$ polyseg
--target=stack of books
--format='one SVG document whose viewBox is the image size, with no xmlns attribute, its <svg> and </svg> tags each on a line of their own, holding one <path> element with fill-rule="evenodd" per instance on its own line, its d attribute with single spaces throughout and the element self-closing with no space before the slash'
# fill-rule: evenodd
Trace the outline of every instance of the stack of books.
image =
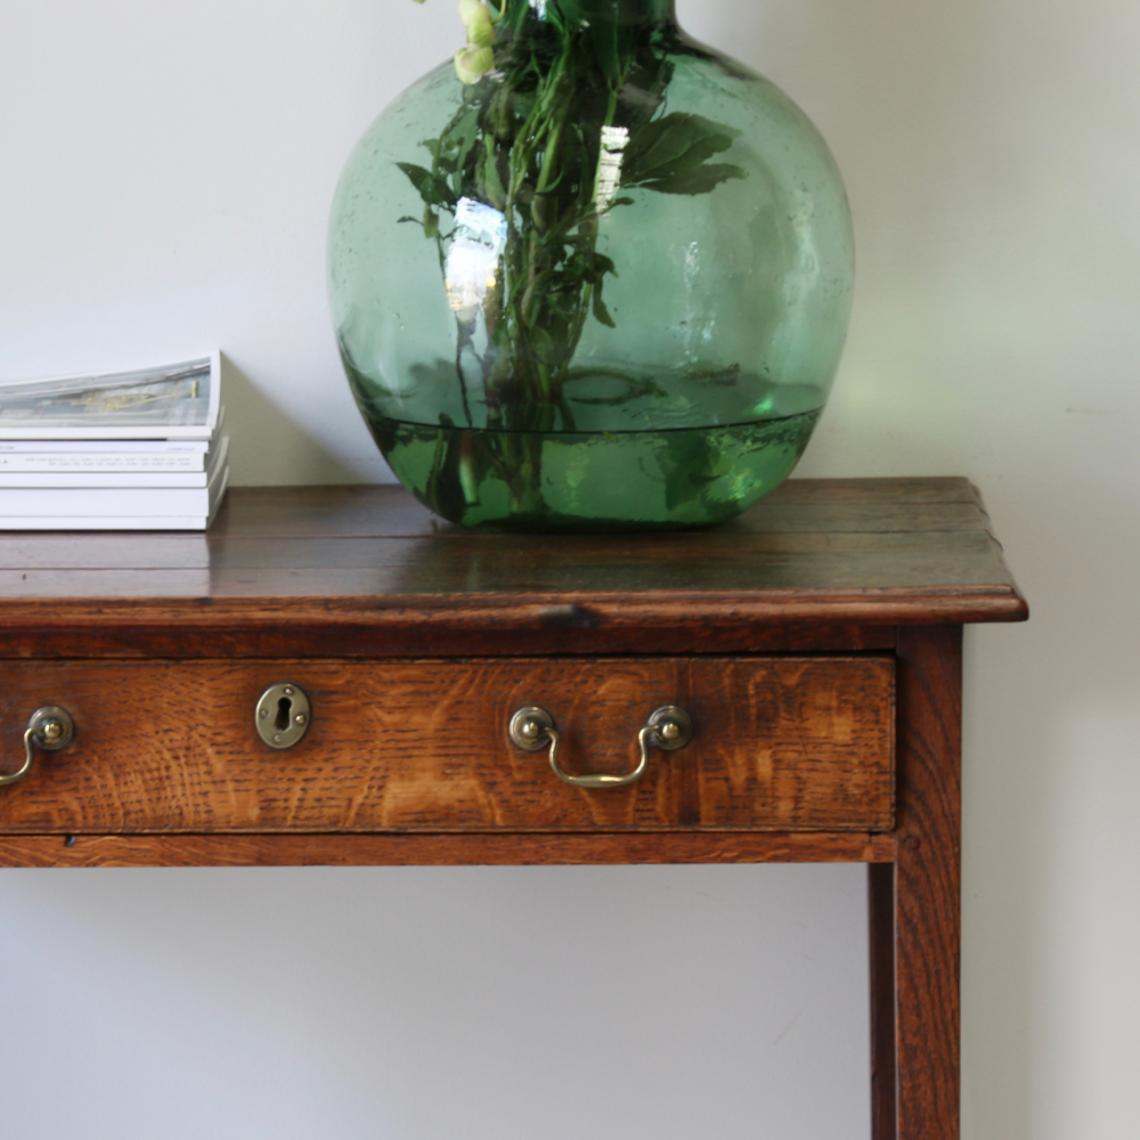
<svg viewBox="0 0 1140 1140">
<path fill-rule="evenodd" d="M 222 355 L 215 355 L 177 365 L 109 375 L 0 383 L 0 530 L 206 530 L 223 498 L 229 475 L 229 438 L 223 432 L 224 414 L 221 398 Z"/>
</svg>

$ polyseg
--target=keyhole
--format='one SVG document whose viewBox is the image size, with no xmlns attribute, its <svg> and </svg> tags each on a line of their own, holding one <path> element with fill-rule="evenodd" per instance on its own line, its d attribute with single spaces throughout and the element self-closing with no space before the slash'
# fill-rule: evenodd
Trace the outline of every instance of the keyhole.
<svg viewBox="0 0 1140 1140">
<path fill-rule="evenodd" d="M 271 686 L 263 692 L 256 705 L 254 720 L 257 733 L 263 743 L 272 749 L 283 751 L 296 747 L 306 735 L 312 718 L 310 702 L 307 694 L 301 687 L 290 682 Z"/>
</svg>

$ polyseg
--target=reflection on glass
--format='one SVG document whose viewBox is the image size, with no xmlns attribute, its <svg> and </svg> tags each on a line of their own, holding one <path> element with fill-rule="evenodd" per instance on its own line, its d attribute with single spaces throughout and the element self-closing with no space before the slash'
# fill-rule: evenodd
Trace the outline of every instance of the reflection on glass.
<svg viewBox="0 0 1140 1140">
<path fill-rule="evenodd" d="M 455 232 L 446 256 L 445 280 L 448 303 L 455 313 L 469 319 L 482 307 L 485 297 L 496 287 L 502 253 L 506 245 L 508 226 L 506 217 L 499 210 L 464 196 L 457 205 Z"/>
<path fill-rule="evenodd" d="M 624 152 L 630 140 L 630 133 L 627 127 L 607 125 L 602 127 L 600 153 L 595 194 L 595 199 L 599 213 L 603 212 L 611 206 L 621 186 Z"/>
</svg>

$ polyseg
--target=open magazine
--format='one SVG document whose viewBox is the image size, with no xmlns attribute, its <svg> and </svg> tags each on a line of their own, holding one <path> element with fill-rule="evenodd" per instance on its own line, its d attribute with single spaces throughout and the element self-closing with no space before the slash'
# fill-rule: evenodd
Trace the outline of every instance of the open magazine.
<svg viewBox="0 0 1140 1140">
<path fill-rule="evenodd" d="M 221 402 L 221 356 L 217 354 L 175 365 L 103 375 L 25 380 L 0 380 L 0 440 L 167 439 L 209 439 L 218 426 Z"/>
</svg>

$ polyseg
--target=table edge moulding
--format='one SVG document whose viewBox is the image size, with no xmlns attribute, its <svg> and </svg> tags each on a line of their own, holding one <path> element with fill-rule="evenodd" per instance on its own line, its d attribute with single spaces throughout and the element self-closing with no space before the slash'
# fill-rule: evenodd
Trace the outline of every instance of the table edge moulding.
<svg viewBox="0 0 1140 1140">
<path fill-rule="evenodd" d="M 959 1134 L 959 1046 L 962 630 L 967 623 L 1025 621 L 1029 609 L 1008 570 L 977 490 L 963 478 L 791 481 L 738 521 L 701 533 L 545 536 L 468 532 L 439 523 L 397 487 L 234 489 L 209 534 L 5 534 L 0 543 L 0 867 L 851 862 L 869 867 L 873 1140 L 954 1140 Z"/>
</svg>

